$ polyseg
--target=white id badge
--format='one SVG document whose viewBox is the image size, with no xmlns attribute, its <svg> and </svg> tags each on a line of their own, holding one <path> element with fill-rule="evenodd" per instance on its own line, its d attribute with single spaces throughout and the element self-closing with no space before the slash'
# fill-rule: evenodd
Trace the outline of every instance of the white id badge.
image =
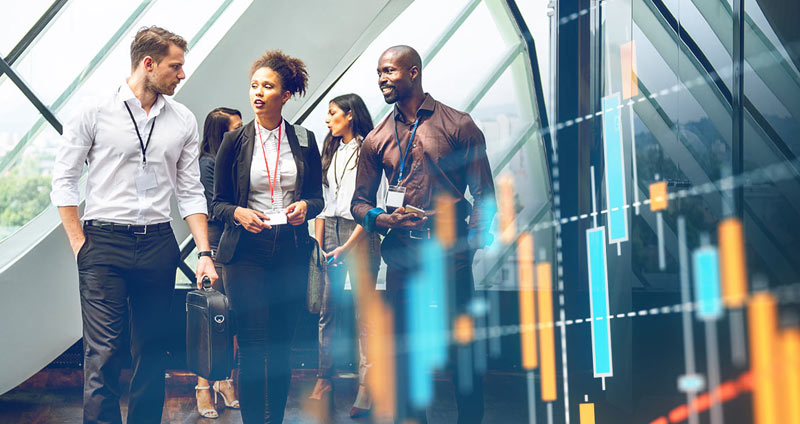
<svg viewBox="0 0 800 424">
<path fill-rule="evenodd" d="M 157 181 L 154 169 L 151 167 L 142 167 L 138 169 L 135 179 L 136 188 L 139 193 L 145 193 L 149 189 L 157 187 Z"/>
<path fill-rule="evenodd" d="M 287 216 L 283 211 L 267 211 L 264 213 L 269 219 L 264 222 L 272 227 L 278 225 L 284 225 L 288 223 Z"/>
<path fill-rule="evenodd" d="M 403 206 L 406 189 L 405 187 L 391 185 L 388 188 L 386 199 L 386 207 L 397 208 Z"/>
</svg>

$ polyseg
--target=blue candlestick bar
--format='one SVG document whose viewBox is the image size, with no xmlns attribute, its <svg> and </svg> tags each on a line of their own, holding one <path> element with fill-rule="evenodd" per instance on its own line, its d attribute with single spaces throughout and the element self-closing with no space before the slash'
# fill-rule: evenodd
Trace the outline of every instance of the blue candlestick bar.
<svg viewBox="0 0 800 424">
<path fill-rule="evenodd" d="M 592 229 L 586 231 L 587 246 L 590 304 L 592 318 L 591 323 L 594 375 L 596 377 L 613 377 L 612 354 L 610 332 L 608 290 L 608 277 L 606 263 L 607 254 L 605 236 L 605 227 L 600 227 Z"/>
<path fill-rule="evenodd" d="M 603 115 L 603 125 L 606 191 L 608 213 L 607 222 L 609 229 L 609 243 L 617 243 L 629 240 L 628 231 L 626 201 L 625 173 L 620 112 L 620 94 L 616 93 L 602 99 Z"/>
<path fill-rule="evenodd" d="M 447 349 L 448 337 L 446 317 L 446 309 L 444 251 L 438 241 L 430 240 L 422 247 L 420 258 L 422 263 L 420 271 L 411 282 L 408 294 L 408 328 L 407 347 L 409 354 L 409 397 L 416 407 L 423 408 L 429 405 L 433 398 L 433 386 L 431 372 L 435 369 L 444 367 L 447 357 Z"/>
<path fill-rule="evenodd" d="M 710 245 L 706 245 L 699 248 L 693 252 L 693 273 L 695 284 L 695 294 L 697 305 L 697 317 L 702 320 L 715 320 L 721 318 L 723 314 L 723 307 L 721 299 L 720 277 L 719 270 L 719 257 L 717 249 Z"/>
</svg>

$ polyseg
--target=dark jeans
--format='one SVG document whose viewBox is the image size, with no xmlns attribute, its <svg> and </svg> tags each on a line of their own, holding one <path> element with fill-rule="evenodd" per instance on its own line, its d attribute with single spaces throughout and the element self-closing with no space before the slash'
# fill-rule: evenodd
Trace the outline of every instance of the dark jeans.
<svg viewBox="0 0 800 424">
<path fill-rule="evenodd" d="M 380 260 L 379 252 L 380 240 L 377 233 L 365 233 L 368 238 L 369 254 L 368 258 L 359 258 L 351 251 L 344 258 L 344 263 L 335 267 L 328 264 L 323 293 L 323 299 L 318 327 L 319 347 L 319 377 L 330 378 L 333 373 L 334 357 L 339 358 L 338 351 L 347 349 L 336 349 L 334 345 L 354 340 L 352 329 L 356 326 L 341 325 L 351 323 L 352 318 L 358 320 L 359 383 L 364 384 L 369 369 L 372 363 L 368 340 L 371 330 L 369 323 L 357 316 L 355 306 L 347 300 L 345 286 L 348 273 L 351 281 L 351 295 L 355 298 L 359 284 L 366 284 L 374 291 Z M 358 225 L 352 220 L 338 217 L 325 218 L 323 250 L 328 253 L 345 243 Z M 359 281 L 358 260 L 368 260 L 373 279 L 369 281 Z M 340 337 L 335 337 L 335 330 L 338 325 L 341 332 Z M 349 305 L 353 309 L 346 309 Z"/>
<path fill-rule="evenodd" d="M 407 419 L 412 419 L 421 424 L 427 423 L 426 411 L 413 408 L 409 398 L 410 383 L 409 378 L 408 313 L 410 313 L 408 284 L 410 279 L 417 273 L 421 264 L 420 248 L 427 240 L 410 239 L 407 235 L 402 235 L 398 232 L 390 232 L 381 245 L 381 253 L 387 264 L 386 295 L 387 302 L 392 309 L 395 332 L 396 350 L 397 411 L 396 422 L 402 422 Z M 452 298 L 448 309 L 451 315 L 447 317 L 448 322 L 452 322 L 454 317 L 468 311 L 468 306 L 474 296 L 474 285 L 472 273 L 472 261 L 475 253 L 466 246 L 466 237 L 459 236 L 457 244 L 445 254 L 445 260 L 447 272 L 446 287 Z M 471 357 L 476 353 L 474 343 L 466 346 L 449 346 L 449 367 L 452 371 L 458 414 L 458 424 L 481 423 L 484 413 L 483 376 L 475 372 L 469 373 L 471 381 L 467 383 L 460 381 L 462 377 L 456 367 L 456 349 L 468 349 Z M 459 387 L 468 386 L 472 390 L 462 391 Z M 466 235 L 466 230 L 458 232 Z"/>
<path fill-rule="evenodd" d="M 295 246 L 294 235 L 288 224 L 256 234 L 243 232 L 235 254 L 231 262 L 225 265 L 227 295 L 236 316 L 238 326 L 239 360 L 239 389 L 242 419 L 245 424 L 282 422 L 291 379 L 291 343 L 298 316 L 303 304 L 307 281 L 303 281 L 303 276 L 307 275 L 308 256 Z"/>
<path fill-rule="evenodd" d="M 125 344 L 122 338 L 125 326 L 129 325 L 132 372 L 127 423 L 160 423 L 165 395 L 164 378 L 166 362 L 166 326 L 180 252 L 171 227 L 141 235 L 113 231 L 106 228 L 87 226 L 83 229 L 87 240 L 78 253 L 78 262 L 85 356 L 84 363 L 84 423 L 122 423 L 119 405 L 120 389 L 121 349 Z"/>
</svg>

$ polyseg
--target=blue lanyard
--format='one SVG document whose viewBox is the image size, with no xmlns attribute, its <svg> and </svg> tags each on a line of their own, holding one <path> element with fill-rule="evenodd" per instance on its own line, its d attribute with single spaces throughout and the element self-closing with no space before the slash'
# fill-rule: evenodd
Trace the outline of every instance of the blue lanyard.
<svg viewBox="0 0 800 424">
<path fill-rule="evenodd" d="M 409 141 L 405 153 L 400 155 L 400 170 L 397 183 L 398 185 L 401 183 L 403 175 L 405 162 L 411 146 L 415 137 L 416 130 L 420 120 L 418 117 L 414 124 L 410 140 Z M 397 122 L 395 119 L 394 125 L 396 140 L 398 146 L 398 150 L 402 151 L 400 144 L 398 131 L 397 128 Z"/>
</svg>

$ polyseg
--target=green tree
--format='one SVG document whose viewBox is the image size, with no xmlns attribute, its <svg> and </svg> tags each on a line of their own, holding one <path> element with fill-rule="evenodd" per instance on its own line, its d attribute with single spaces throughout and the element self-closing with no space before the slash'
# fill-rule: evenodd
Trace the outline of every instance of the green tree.
<svg viewBox="0 0 800 424">
<path fill-rule="evenodd" d="M 20 167 L 15 167 L 0 178 L 0 225 L 5 227 L 22 226 L 47 208 L 50 203 L 49 195 L 50 189 L 50 178 L 42 175 L 25 175 L 20 171 Z"/>
</svg>

